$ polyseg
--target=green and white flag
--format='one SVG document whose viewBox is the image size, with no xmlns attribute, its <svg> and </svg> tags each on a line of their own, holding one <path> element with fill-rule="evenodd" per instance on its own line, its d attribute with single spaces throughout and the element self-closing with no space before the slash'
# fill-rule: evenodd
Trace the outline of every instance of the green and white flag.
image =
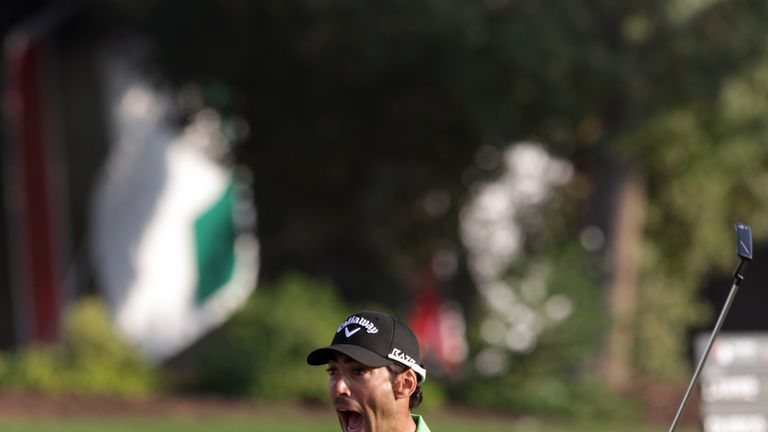
<svg viewBox="0 0 768 432">
<path fill-rule="evenodd" d="M 220 121 L 215 111 L 203 109 L 183 131 L 171 127 L 167 119 L 170 109 L 170 98 L 150 85 L 125 58 L 105 60 L 105 80 L 107 89 L 112 147 L 101 179 L 94 193 L 92 219 L 92 256 L 99 284 L 107 300 L 117 329 L 140 348 L 150 359 L 160 361 L 176 354 L 223 321 L 245 302 L 256 285 L 258 269 L 258 244 L 253 231 L 255 215 L 245 181 L 220 159 L 228 150 L 228 142 L 221 132 Z"/>
</svg>

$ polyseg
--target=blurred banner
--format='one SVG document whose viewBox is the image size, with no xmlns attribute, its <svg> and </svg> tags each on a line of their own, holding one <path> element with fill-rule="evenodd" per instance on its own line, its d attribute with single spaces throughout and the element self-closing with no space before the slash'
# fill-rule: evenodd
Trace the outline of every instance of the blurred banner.
<svg viewBox="0 0 768 432">
<path fill-rule="evenodd" d="M 229 153 L 229 140 L 222 134 L 221 120 L 214 110 L 202 108 L 182 130 L 173 127 L 170 119 L 174 109 L 170 95 L 157 89 L 139 71 L 130 46 L 110 49 L 121 54 L 106 57 L 103 64 L 112 147 L 102 178 L 96 189 L 92 211 L 92 256 L 98 279 L 119 330 L 135 343 L 151 360 L 160 361 L 176 354 L 226 318 L 245 302 L 256 285 L 258 266 L 258 244 L 253 232 L 255 217 L 247 173 L 238 171 L 225 162 Z"/>
<path fill-rule="evenodd" d="M 65 294 L 65 261 L 71 258 L 65 226 L 67 188 L 65 171 L 67 166 L 60 144 L 58 131 L 57 90 L 54 62 L 52 34 L 61 17 L 58 13 L 49 11 L 40 14 L 11 30 L 3 40 L 3 85 L 2 150 L 3 192 L 6 222 L 8 267 L 10 283 L 10 307 L 13 316 L 14 344 L 55 341 L 59 334 L 60 315 Z"/>
<path fill-rule="evenodd" d="M 701 379 L 703 424 L 705 432 L 768 432 L 768 333 L 721 333 L 714 343 L 708 361 L 702 371 Z M 695 339 L 697 358 L 701 357 L 708 341 L 709 334 L 701 334 Z"/>
</svg>

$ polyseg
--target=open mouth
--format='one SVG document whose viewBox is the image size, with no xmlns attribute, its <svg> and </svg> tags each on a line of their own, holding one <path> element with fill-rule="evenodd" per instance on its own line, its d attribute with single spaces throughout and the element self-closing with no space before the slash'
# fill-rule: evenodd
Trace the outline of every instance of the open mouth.
<svg viewBox="0 0 768 432">
<path fill-rule="evenodd" d="M 363 419 L 362 415 L 357 412 L 353 411 L 343 410 L 338 410 L 337 412 L 344 432 L 359 432 L 363 430 Z"/>
</svg>

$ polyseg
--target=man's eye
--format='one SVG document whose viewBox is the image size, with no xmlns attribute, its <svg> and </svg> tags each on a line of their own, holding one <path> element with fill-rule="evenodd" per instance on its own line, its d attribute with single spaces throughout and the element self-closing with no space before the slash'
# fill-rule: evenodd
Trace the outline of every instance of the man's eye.
<svg viewBox="0 0 768 432">
<path fill-rule="evenodd" d="M 360 376 L 364 375 L 367 371 L 367 369 L 365 368 L 359 367 L 361 368 L 354 368 L 354 374 L 358 376 Z"/>
<path fill-rule="evenodd" d="M 334 376 L 338 373 L 336 368 L 329 368 L 325 371 L 327 372 L 329 376 Z"/>
</svg>

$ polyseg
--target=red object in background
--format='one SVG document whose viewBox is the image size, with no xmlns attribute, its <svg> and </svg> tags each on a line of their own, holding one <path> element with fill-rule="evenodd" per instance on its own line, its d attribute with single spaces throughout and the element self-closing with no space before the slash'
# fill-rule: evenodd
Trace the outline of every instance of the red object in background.
<svg viewBox="0 0 768 432">
<path fill-rule="evenodd" d="M 440 307 L 441 303 L 438 291 L 433 287 L 425 287 L 420 289 L 415 299 L 415 304 L 408 318 L 409 324 L 416 334 L 421 344 L 422 354 L 423 358 L 434 356 L 439 360 L 440 353 L 442 352 L 442 343 L 440 331 Z"/>
<path fill-rule="evenodd" d="M 46 90 L 46 46 L 44 38 L 29 32 L 16 32 L 4 42 L 4 65 L 7 84 L 3 94 L 4 110 L 5 150 L 3 158 L 8 177 L 7 198 L 9 218 L 9 243 L 8 254 L 12 257 L 13 291 L 17 339 L 23 344 L 34 342 L 52 342 L 59 336 L 59 323 L 63 289 L 59 219 L 55 192 L 61 185 L 57 180 L 51 128 L 51 106 L 54 99 Z"/>
<path fill-rule="evenodd" d="M 442 299 L 438 288 L 439 282 L 432 271 L 428 271 L 417 285 L 417 292 L 413 307 L 408 317 L 409 324 L 416 334 L 421 344 L 423 362 L 429 359 L 445 373 L 449 374 L 454 373 L 465 359 L 467 353 L 464 321 L 461 313 L 454 308 L 448 308 Z"/>
</svg>

